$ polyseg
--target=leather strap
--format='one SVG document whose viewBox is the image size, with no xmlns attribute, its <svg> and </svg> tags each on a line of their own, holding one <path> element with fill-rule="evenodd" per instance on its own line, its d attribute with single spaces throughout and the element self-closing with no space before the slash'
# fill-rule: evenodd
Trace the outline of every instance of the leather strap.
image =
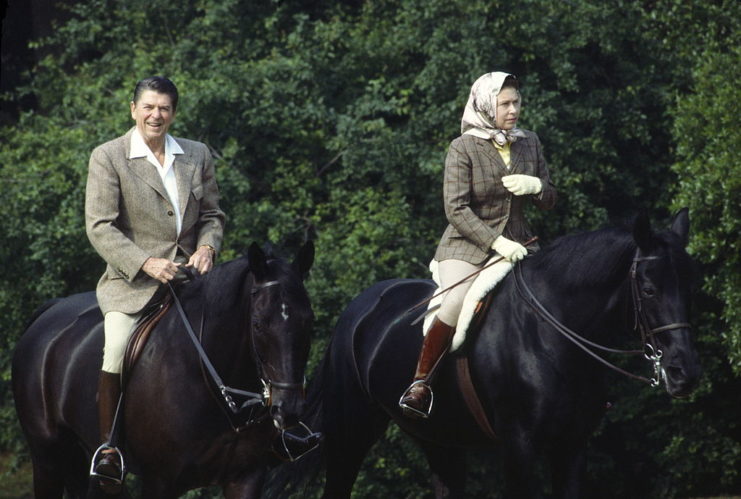
<svg viewBox="0 0 741 499">
<path fill-rule="evenodd" d="M 468 408 L 480 428 L 489 439 L 498 440 L 498 438 L 491 426 L 486 415 L 480 400 L 476 392 L 471 378 L 468 357 L 462 356 L 456 359 L 456 367 L 458 378 L 459 387 Z"/>
</svg>

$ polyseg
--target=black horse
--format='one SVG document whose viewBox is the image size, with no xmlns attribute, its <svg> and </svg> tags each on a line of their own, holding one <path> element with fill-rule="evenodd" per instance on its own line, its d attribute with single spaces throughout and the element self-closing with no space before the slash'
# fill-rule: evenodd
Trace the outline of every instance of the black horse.
<svg viewBox="0 0 741 499">
<path fill-rule="evenodd" d="M 172 307 L 155 327 L 138 361 L 129 372 L 123 409 L 124 456 L 127 467 L 141 476 L 142 498 L 175 498 L 190 489 L 219 484 L 227 498 L 258 497 L 267 468 L 280 462 L 274 449 L 284 429 L 297 425 L 304 405 L 304 372 L 309 350 L 313 315 L 303 280 L 313 262 L 314 246 L 307 242 L 292 264 L 253 244 L 245 256 L 217 266 L 211 272 L 178 288 L 179 299 L 206 356 L 200 356 L 176 307 Z M 19 341 L 13 357 L 12 382 L 17 412 L 32 454 L 35 498 L 61 498 L 65 489 L 71 497 L 84 497 L 88 486 L 89 462 L 99 442 L 96 402 L 97 377 L 100 368 L 103 343 L 102 317 L 93 293 L 84 293 L 51 302 L 40 309 Z M 224 393 L 214 380 L 223 380 Z M 215 376 L 207 368 L 211 363 Z"/>
<path fill-rule="evenodd" d="M 460 497 L 464 496 L 466 449 L 503 445 L 507 495 L 511 497 L 535 497 L 540 489 L 533 469 L 541 454 L 549 459 L 554 497 L 579 497 L 588 439 L 604 413 L 607 397 L 604 382 L 609 370 L 558 331 L 567 331 L 572 340 L 593 351 L 588 341 L 607 345 L 623 339 L 637 324 L 644 333 L 647 353 L 653 360 L 657 381 L 664 379 L 668 393 L 676 398 L 688 395 L 698 380 L 700 369 L 688 322 L 692 263 L 684 248 L 688 239 L 689 221 L 687 209 L 676 215 L 670 231 L 654 234 L 646 217 L 638 218 L 631 232 L 615 228 L 564 237 L 525 260 L 499 284 L 477 332 L 471 333 L 461 349 L 445 357 L 433 386 L 435 398 L 431 418 L 422 421 L 403 417 L 397 401 L 411 380 L 422 339 L 419 303 L 435 292 L 432 281 L 398 279 L 377 283 L 360 294 L 341 315 L 320 371 L 309 392 L 310 416 L 320 424 L 324 435 L 323 452 L 326 469 L 325 498 L 348 498 L 362 462 L 371 445 L 382 435 L 391 419 L 419 444 L 431 468 L 437 497 Z M 475 419 L 458 387 L 456 364 L 461 356 L 468 356 L 471 379 L 486 418 Z M 482 429 L 488 424 L 495 436 Z"/>
</svg>

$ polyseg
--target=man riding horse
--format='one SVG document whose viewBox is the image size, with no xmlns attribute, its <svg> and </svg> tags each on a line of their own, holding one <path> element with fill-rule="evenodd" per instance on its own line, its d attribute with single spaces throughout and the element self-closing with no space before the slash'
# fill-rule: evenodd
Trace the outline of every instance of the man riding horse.
<svg viewBox="0 0 741 499">
<path fill-rule="evenodd" d="M 90 158 L 85 201 L 86 231 L 93 246 L 108 265 L 96 288 L 98 302 L 104 317 L 105 344 L 98 391 L 99 422 L 102 442 L 108 442 L 120 394 L 122 362 L 127 342 L 144 308 L 155 296 L 161 284 L 173 280 L 181 265 L 192 267 L 202 274 L 211 270 L 222 241 L 225 217 L 219 206 L 219 193 L 214 173 L 214 164 L 207 146 L 198 142 L 172 137 L 168 131 L 175 118 L 179 92 L 169 79 L 156 76 L 138 81 L 129 110 L 136 125 L 125 134 L 96 148 Z M 104 449 L 94 469 L 104 485 L 120 485 L 121 461 L 114 448 Z"/>
</svg>

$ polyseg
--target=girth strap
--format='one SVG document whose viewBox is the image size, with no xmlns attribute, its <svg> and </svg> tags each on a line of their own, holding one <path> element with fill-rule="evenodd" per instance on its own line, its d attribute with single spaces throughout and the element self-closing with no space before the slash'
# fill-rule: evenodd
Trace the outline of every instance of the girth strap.
<svg viewBox="0 0 741 499">
<path fill-rule="evenodd" d="M 468 408 L 480 428 L 489 439 L 498 440 L 498 439 L 488 420 L 482 404 L 477 394 L 471 378 L 468 356 L 461 356 L 456 359 L 456 368 L 459 387 Z"/>
</svg>

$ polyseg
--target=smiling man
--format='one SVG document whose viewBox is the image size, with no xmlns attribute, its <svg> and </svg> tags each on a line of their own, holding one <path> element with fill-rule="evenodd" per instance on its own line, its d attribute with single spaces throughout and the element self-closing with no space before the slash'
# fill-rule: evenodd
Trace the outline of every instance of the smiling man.
<svg viewBox="0 0 741 499">
<path fill-rule="evenodd" d="M 219 196 L 211 153 L 203 143 L 171 137 L 168 131 L 175 118 L 178 101 L 178 90 L 169 79 L 156 76 L 138 81 L 129 110 L 136 125 L 124 135 L 96 148 L 90 158 L 86 191 L 85 213 L 87 234 L 95 249 L 108 265 L 98 283 L 96 293 L 104 319 L 105 344 L 98 393 L 99 422 L 102 442 L 108 443 L 120 392 L 120 376 L 124 352 L 133 327 L 145 307 L 153 300 L 160 285 L 174 279 L 180 265 L 192 267 L 205 274 L 211 269 L 222 241 L 225 216 L 219 207 Z M 94 458 L 97 462 L 94 471 L 105 491 L 116 493 L 120 489 L 121 475 L 120 457 L 114 448 L 104 445 Z"/>
</svg>

